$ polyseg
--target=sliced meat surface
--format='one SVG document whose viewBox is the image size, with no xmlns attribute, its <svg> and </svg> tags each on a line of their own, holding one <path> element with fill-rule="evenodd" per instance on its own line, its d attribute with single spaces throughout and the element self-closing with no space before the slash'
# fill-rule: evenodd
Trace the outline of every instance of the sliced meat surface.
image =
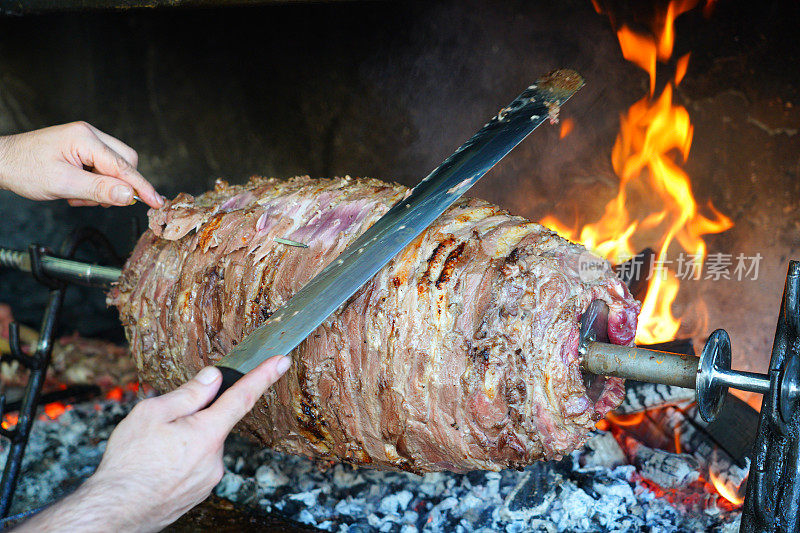
<svg viewBox="0 0 800 533">
<path fill-rule="evenodd" d="M 237 426 L 238 431 L 278 450 L 321 459 L 416 472 L 490 470 L 523 466 L 537 460 L 559 458 L 582 444 L 597 421 L 621 402 L 624 392 L 621 379 L 602 379 L 588 394 L 578 355 L 578 319 L 593 299 L 603 299 L 610 307 L 609 331 L 614 343 L 632 344 L 639 305 L 605 262 L 589 276 L 581 276 L 580 267 L 589 252 L 547 229 L 478 199 L 464 198 L 451 207 L 292 352 L 293 366 Z M 285 180 L 254 178 L 246 185 L 232 186 L 220 181 L 214 189 L 195 198 L 185 193 L 150 214 L 150 229 L 142 236 L 108 302 L 118 307 L 142 379 L 163 393 L 182 384 L 204 366 L 220 360 L 242 338 L 259 325 L 409 191 L 405 187 L 371 179 L 314 179 L 302 177 Z M 277 236 L 305 243 L 309 248 L 297 248 L 274 242 Z"/>
</svg>

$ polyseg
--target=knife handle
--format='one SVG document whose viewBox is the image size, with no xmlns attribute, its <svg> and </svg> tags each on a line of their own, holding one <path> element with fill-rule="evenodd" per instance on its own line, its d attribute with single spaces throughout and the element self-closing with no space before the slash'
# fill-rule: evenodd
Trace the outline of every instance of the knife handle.
<svg viewBox="0 0 800 533">
<path fill-rule="evenodd" d="M 218 391 L 210 404 L 212 404 L 226 391 L 245 375 L 244 373 L 232 368 L 224 366 L 217 366 L 222 375 L 222 382 Z"/>
</svg>

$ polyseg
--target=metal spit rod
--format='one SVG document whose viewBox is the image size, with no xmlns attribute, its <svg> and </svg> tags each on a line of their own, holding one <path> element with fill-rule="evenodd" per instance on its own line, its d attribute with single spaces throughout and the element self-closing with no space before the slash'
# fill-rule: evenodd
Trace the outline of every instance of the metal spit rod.
<svg viewBox="0 0 800 533">
<path fill-rule="evenodd" d="M 653 382 L 687 388 L 694 388 L 696 379 L 699 357 L 677 354 L 636 347 L 630 347 L 591 341 L 583 352 L 583 368 L 592 374 L 633 379 L 639 381 Z"/>
<path fill-rule="evenodd" d="M 603 301 L 595 300 L 584 314 L 581 323 L 581 342 L 582 368 L 591 374 L 623 378 L 695 389 L 700 413 L 708 421 L 713 420 L 721 408 L 729 387 L 766 395 L 772 386 L 769 375 L 731 370 L 731 351 L 729 335 L 723 330 L 716 330 L 705 345 L 701 357 L 609 344 L 607 334 L 608 307 Z M 42 273 L 53 279 L 91 286 L 107 287 L 121 276 L 121 269 L 61 258 L 46 254 L 39 254 Z M 800 358 L 795 354 L 777 381 L 782 414 L 789 416 L 800 402 Z M 0 265 L 32 273 L 31 254 L 0 247 Z"/>
<path fill-rule="evenodd" d="M 43 253 L 39 254 L 40 262 L 43 273 L 50 278 L 61 281 L 89 286 L 107 288 L 121 276 L 121 269 L 62 258 Z M 14 268 L 29 273 L 33 271 L 30 252 L 21 251 L 0 247 L 0 267 Z M 308 248 L 308 244 L 280 237 L 273 237 L 276 243 L 299 248 Z"/>
<path fill-rule="evenodd" d="M 594 374 L 624 378 L 695 389 L 701 358 L 696 356 L 672 353 L 637 347 L 629 347 L 599 342 L 591 342 L 584 351 L 583 368 Z M 768 375 L 764 374 L 716 368 L 718 379 L 724 381 L 728 387 L 763 394 L 770 390 L 770 381 Z"/>
<path fill-rule="evenodd" d="M 121 269 L 117 268 L 93 264 L 56 257 L 51 255 L 44 254 L 40 257 L 43 273 L 52 278 L 67 282 L 91 286 L 107 287 L 112 283 L 118 280 L 121 274 Z M 32 272 L 31 259 L 29 253 L 0 247 L 0 266 L 11 268 L 26 272 Z"/>
<path fill-rule="evenodd" d="M 581 318 L 580 349 L 583 370 L 594 374 L 695 389 L 700 414 L 707 421 L 713 421 L 721 408 L 729 388 L 764 394 L 768 394 L 773 386 L 778 388 L 781 416 L 790 417 L 800 401 L 800 358 L 794 353 L 774 385 L 769 375 L 731 370 L 731 345 L 728 333 L 721 329 L 714 331 L 705 345 L 700 357 L 635 347 L 622 346 L 609 343 L 607 332 L 608 308 L 604 301 L 594 300 Z"/>
</svg>

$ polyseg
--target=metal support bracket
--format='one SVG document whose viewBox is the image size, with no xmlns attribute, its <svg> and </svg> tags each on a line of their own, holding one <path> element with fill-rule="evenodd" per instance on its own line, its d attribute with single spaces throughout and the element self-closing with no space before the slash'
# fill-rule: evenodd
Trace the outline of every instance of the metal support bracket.
<svg viewBox="0 0 800 533">
<path fill-rule="evenodd" d="M 798 349 L 800 345 L 800 261 L 790 261 L 769 368 L 770 392 L 764 396 L 757 435 L 754 445 L 741 525 L 742 533 L 781 532 L 800 532 L 800 510 L 797 505 L 800 500 L 800 412 L 797 408 L 796 396 L 791 393 L 798 380 Z"/>
<path fill-rule="evenodd" d="M 29 376 L 19 408 L 19 415 L 15 428 L 0 428 L 0 434 L 10 440 L 10 447 L 0 481 L 0 519 L 8 516 L 19 476 L 25 451 L 41 398 L 42 389 L 50 362 L 56 328 L 65 293 L 68 283 L 47 275 L 43 266 L 43 257 L 50 252 L 46 248 L 33 244 L 29 247 L 30 267 L 31 273 L 38 282 L 50 289 L 49 297 L 42 321 L 37 345 L 32 355 L 25 354 L 21 347 L 18 323 L 11 323 L 9 331 L 9 342 L 11 353 L 5 360 L 16 361 L 30 370 Z M 72 258 L 80 246 L 85 243 L 92 244 L 96 250 L 119 265 L 123 261 L 114 251 L 110 242 L 103 234 L 92 228 L 81 228 L 72 232 L 60 248 L 60 256 L 64 258 Z M 0 421 L 6 412 L 6 397 L 0 390 Z"/>
</svg>

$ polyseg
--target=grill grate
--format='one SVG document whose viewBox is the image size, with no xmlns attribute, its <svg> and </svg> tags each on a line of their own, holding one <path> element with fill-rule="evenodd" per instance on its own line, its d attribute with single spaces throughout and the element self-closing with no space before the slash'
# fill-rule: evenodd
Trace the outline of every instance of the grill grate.
<svg viewBox="0 0 800 533">
<path fill-rule="evenodd" d="M 19 411 L 17 423 L 13 428 L 0 428 L 0 435 L 9 439 L 11 444 L 0 481 L 0 518 L 7 517 L 13 500 L 23 459 L 38 407 L 47 402 L 47 398 L 42 398 L 42 389 L 50 361 L 56 327 L 64 299 L 67 283 L 50 277 L 44 271 L 41 260 L 49 250 L 32 243 L 27 255 L 18 253 L 13 257 L 6 255 L 2 259 L 5 266 L 29 265 L 30 271 L 37 281 L 49 289 L 49 296 L 42 321 L 38 342 L 33 356 L 23 353 L 19 336 L 19 324 L 15 322 L 9 326 L 9 344 L 11 353 L 3 361 L 15 360 L 30 371 L 23 395 L 14 405 L 7 405 L 5 392 L 0 393 L 0 419 L 12 409 Z M 72 232 L 62 245 L 60 256 L 71 259 L 83 244 L 90 244 L 109 259 L 120 262 L 108 239 L 100 232 L 91 228 L 82 228 Z"/>
</svg>

